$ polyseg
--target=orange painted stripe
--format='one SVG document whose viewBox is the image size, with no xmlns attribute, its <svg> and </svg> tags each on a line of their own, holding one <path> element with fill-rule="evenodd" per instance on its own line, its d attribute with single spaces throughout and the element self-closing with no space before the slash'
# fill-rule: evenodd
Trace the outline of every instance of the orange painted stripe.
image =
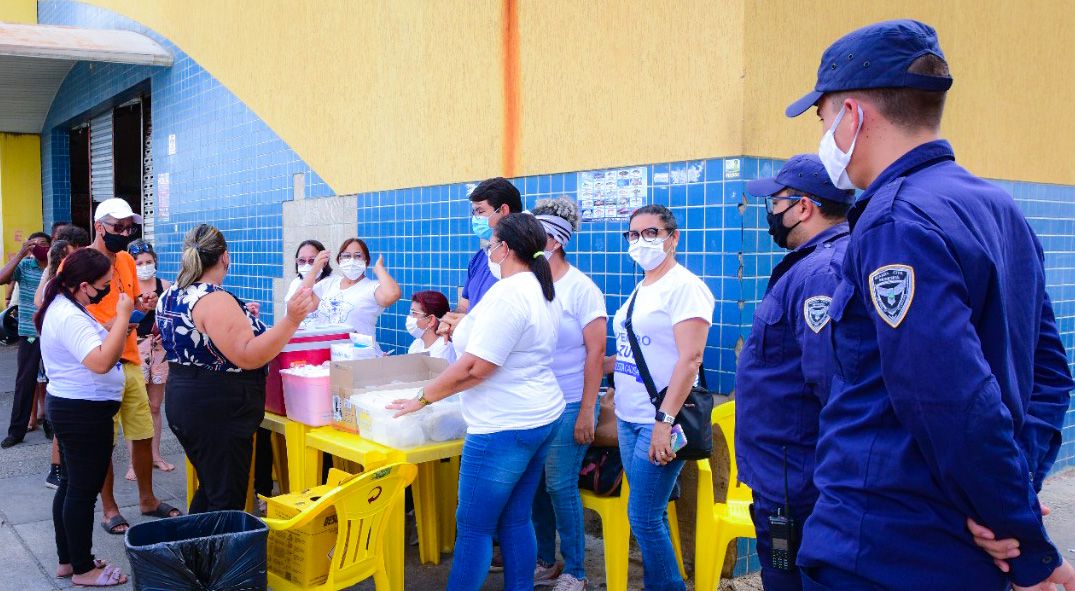
<svg viewBox="0 0 1075 591">
<path fill-rule="evenodd" d="M 503 69 L 503 113 L 502 163 L 503 177 L 514 177 L 518 169 L 518 152 L 521 130 L 521 93 L 518 8 L 516 0 L 502 0 L 503 33 L 502 37 Z"/>
</svg>

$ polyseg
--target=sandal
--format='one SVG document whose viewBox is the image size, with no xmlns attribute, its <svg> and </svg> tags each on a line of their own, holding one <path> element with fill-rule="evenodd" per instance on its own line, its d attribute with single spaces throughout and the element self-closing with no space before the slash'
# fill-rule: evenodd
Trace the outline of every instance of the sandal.
<svg viewBox="0 0 1075 591">
<path fill-rule="evenodd" d="M 94 559 L 94 568 L 104 568 L 108 566 L 108 563 L 103 560 L 99 559 Z M 73 569 L 71 572 L 61 575 L 57 573 L 56 578 L 71 578 L 73 575 Z M 71 564 L 60 564 L 57 568 L 64 567 L 71 568 Z"/>
<path fill-rule="evenodd" d="M 183 512 L 177 508 L 162 501 L 158 504 L 157 508 L 151 511 L 143 511 L 142 515 L 149 517 L 164 518 L 170 518 L 183 516 Z"/>
<path fill-rule="evenodd" d="M 137 479 L 133 466 L 129 466 L 128 470 L 125 476 L 125 480 L 135 482 Z"/>
<path fill-rule="evenodd" d="M 170 472 L 175 470 L 176 466 L 167 462 L 167 461 L 163 459 L 154 460 L 154 467 L 164 472 Z"/>
<path fill-rule="evenodd" d="M 101 523 L 101 527 L 108 533 L 112 535 L 124 535 L 127 530 L 130 526 L 129 522 L 119 513 L 106 521 Z M 117 528 L 122 528 L 121 530 L 117 531 Z"/>
<path fill-rule="evenodd" d="M 74 583 L 78 586 L 93 587 L 105 587 L 121 585 L 126 583 L 128 579 L 118 566 L 106 566 L 100 573 L 93 583 Z"/>
</svg>

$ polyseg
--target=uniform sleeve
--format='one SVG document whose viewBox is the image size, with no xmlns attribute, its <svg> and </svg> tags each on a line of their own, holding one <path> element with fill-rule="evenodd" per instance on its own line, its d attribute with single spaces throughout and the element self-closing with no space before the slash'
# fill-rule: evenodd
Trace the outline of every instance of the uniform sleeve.
<svg viewBox="0 0 1075 591">
<path fill-rule="evenodd" d="M 579 325 L 584 328 L 593 321 L 599 318 L 606 318 L 608 317 L 604 296 L 596 285 L 587 279 L 582 285 L 582 289 L 578 290 L 579 306 Z"/>
<path fill-rule="evenodd" d="M 468 263 L 467 272 L 462 291 L 461 297 L 465 299 L 470 300 L 472 296 L 470 288 L 470 285 L 473 280 L 476 273 L 475 267 L 481 252 L 480 250 L 474 254 Z"/>
<path fill-rule="evenodd" d="M 1035 490 L 1040 491 L 1044 480 L 1056 458 L 1062 441 L 1062 425 L 1070 403 L 1070 393 L 1075 386 L 1069 370 L 1066 352 L 1059 336 L 1054 313 L 1049 296 L 1045 294 L 1042 307 L 1041 322 L 1034 359 L 1034 382 L 1027 411 L 1027 415 L 1018 439 L 1033 473 Z"/>
<path fill-rule="evenodd" d="M 503 365 L 514 348 L 528 323 L 528 317 L 516 302 L 498 298 L 494 305 L 484 306 L 484 313 L 478 313 L 475 317 L 465 352 L 499 366 Z"/>
<path fill-rule="evenodd" d="M 837 282 L 836 276 L 830 270 L 809 275 L 798 285 L 793 287 L 788 299 L 790 309 L 786 313 L 790 323 L 793 328 L 800 351 L 801 369 L 805 381 L 814 395 L 822 402 L 827 400 L 834 368 L 832 349 L 831 324 L 828 311 Z"/>
<path fill-rule="evenodd" d="M 1022 554 L 1011 562 L 1010 580 L 1018 585 L 1029 586 L 1045 580 L 1061 560 L 1045 531 L 1030 469 L 1015 437 L 1013 419 L 1002 399 L 1001 390 L 983 355 L 982 347 L 971 321 L 970 300 L 960 267 L 944 240 L 932 230 L 910 222 L 891 222 L 867 230 L 856 243 L 854 278 L 874 321 L 885 385 L 898 420 L 911 433 L 934 477 L 959 506 L 969 508 L 970 516 L 993 530 L 999 539 L 1018 538 Z"/>
<path fill-rule="evenodd" d="M 705 284 L 698 277 L 691 276 L 691 280 L 686 282 L 670 292 L 667 304 L 669 316 L 673 326 L 688 319 L 701 318 L 711 325 L 715 304 L 715 300 L 711 292 Z"/>
</svg>

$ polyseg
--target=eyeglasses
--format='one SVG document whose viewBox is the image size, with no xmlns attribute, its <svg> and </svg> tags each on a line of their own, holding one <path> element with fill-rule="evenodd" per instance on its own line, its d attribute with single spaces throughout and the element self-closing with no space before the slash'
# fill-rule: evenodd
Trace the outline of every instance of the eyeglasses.
<svg viewBox="0 0 1075 591">
<path fill-rule="evenodd" d="M 136 228 L 136 224 L 131 224 L 123 226 L 122 227 L 108 222 L 102 221 L 102 224 L 111 228 L 112 233 L 122 235 L 130 235 L 134 232 Z"/>
<path fill-rule="evenodd" d="M 640 237 L 647 243 L 656 243 L 661 241 L 659 238 L 661 231 L 669 232 L 671 231 L 666 228 L 651 227 L 643 229 L 640 231 L 631 230 L 623 232 L 623 237 L 628 243 L 633 244 L 637 242 Z"/>
<path fill-rule="evenodd" d="M 343 253 L 339 255 L 339 261 L 341 262 L 350 261 L 361 262 L 365 261 L 365 257 L 363 255 L 356 253 Z"/>
<path fill-rule="evenodd" d="M 495 250 L 505 243 L 502 241 L 494 243 L 490 241 L 484 248 L 484 251 L 487 257 Z"/>
<path fill-rule="evenodd" d="M 774 214 L 775 202 L 779 200 L 797 201 L 805 199 L 811 202 L 818 207 L 823 206 L 820 202 L 805 195 L 791 195 L 787 196 L 779 197 L 770 196 L 765 198 L 766 213 L 770 214 Z"/>
<path fill-rule="evenodd" d="M 132 256 L 136 256 L 143 253 L 152 253 L 154 248 L 148 243 L 144 243 L 140 244 L 133 244 L 129 246 L 128 251 Z"/>
<path fill-rule="evenodd" d="M 431 314 L 424 313 L 415 310 L 411 310 L 408 315 L 417 319 L 422 319 L 431 316 Z"/>
<path fill-rule="evenodd" d="M 296 258 L 297 265 L 313 265 L 315 261 L 315 257 L 305 258 Z"/>
</svg>

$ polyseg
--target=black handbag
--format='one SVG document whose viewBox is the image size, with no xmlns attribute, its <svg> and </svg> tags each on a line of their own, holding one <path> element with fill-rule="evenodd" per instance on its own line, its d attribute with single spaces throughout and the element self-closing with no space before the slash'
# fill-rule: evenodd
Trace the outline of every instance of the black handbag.
<svg viewBox="0 0 1075 591">
<path fill-rule="evenodd" d="M 623 475 L 623 467 L 619 447 L 602 447 L 590 446 L 586 453 L 579 474 L 578 488 L 593 491 L 598 497 L 619 496 Z"/>
<path fill-rule="evenodd" d="M 681 427 L 687 440 L 686 445 L 675 454 L 677 459 L 692 460 L 709 459 L 712 453 L 712 413 L 714 404 L 713 397 L 708 389 L 703 365 L 699 370 L 699 384 L 693 386 L 676 417 L 674 424 Z M 657 391 L 633 329 L 633 310 L 638 291 L 632 296 L 626 315 L 625 328 L 638 372 L 649 394 L 651 403 L 659 410 L 668 389 Z"/>
</svg>

